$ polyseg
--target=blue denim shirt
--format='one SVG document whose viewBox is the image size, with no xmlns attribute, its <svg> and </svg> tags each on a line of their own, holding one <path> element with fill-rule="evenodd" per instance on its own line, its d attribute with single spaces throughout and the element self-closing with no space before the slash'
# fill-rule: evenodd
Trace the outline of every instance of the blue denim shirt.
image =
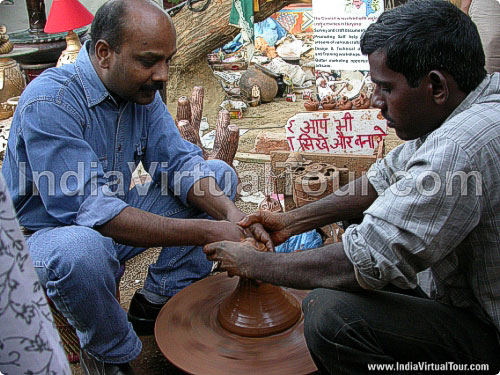
<svg viewBox="0 0 500 375">
<path fill-rule="evenodd" d="M 199 148 L 181 137 L 171 116 L 158 93 L 150 105 L 140 105 L 129 102 L 117 104 L 99 78 L 92 64 L 85 44 L 78 56 L 76 63 L 57 68 L 49 69 L 27 86 L 20 99 L 11 127 L 6 156 L 2 171 L 11 194 L 20 223 L 28 229 L 37 230 L 46 227 L 66 225 L 79 225 L 91 227 L 105 223 L 125 209 L 132 173 L 140 161 L 156 183 L 161 184 L 166 194 L 175 193 L 185 205 L 188 192 L 197 180 L 212 174 Z"/>
</svg>

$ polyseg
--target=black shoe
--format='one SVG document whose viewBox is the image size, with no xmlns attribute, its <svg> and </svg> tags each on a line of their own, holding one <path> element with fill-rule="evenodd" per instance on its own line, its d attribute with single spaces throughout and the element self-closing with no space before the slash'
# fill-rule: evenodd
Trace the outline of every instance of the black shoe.
<svg viewBox="0 0 500 375">
<path fill-rule="evenodd" d="M 156 319 L 160 311 L 166 302 L 165 303 L 157 304 L 148 301 L 145 296 L 138 291 L 136 291 L 131 301 L 127 315 L 129 320 L 132 324 L 136 333 L 139 335 L 152 335 L 154 332 L 154 327 Z"/>
<path fill-rule="evenodd" d="M 136 374 L 131 367 L 129 363 L 119 364 L 112 364 L 99 361 L 88 355 L 84 350 L 80 350 L 80 366 L 84 374 L 85 375 L 134 375 Z"/>
</svg>

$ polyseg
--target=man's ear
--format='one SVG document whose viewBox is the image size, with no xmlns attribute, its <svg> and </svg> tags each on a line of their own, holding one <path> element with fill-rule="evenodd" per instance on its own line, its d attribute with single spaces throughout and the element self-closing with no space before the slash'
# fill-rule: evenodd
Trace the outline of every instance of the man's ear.
<svg viewBox="0 0 500 375">
<path fill-rule="evenodd" d="M 433 70 L 428 73 L 428 78 L 429 78 L 432 90 L 432 95 L 433 101 L 438 105 L 445 104 L 449 97 L 449 89 L 447 80 L 444 74 L 437 70 Z"/>
<path fill-rule="evenodd" d="M 111 57 L 114 52 L 106 40 L 99 40 L 96 42 L 95 49 L 95 53 L 96 59 L 101 69 L 107 69 L 109 68 L 110 60 Z"/>
</svg>

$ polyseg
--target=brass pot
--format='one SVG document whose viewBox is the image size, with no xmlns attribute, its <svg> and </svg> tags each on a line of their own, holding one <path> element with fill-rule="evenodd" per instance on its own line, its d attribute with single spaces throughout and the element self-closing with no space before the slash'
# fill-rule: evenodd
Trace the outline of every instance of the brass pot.
<svg viewBox="0 0 500 375">
<path fill-rule="evenodd" d="M 0 103 L 4 103 L 9 99 L 16 96 L 20 95 L 26 85 L 25 79 L 16 61 L 10 58 L 0 58 Z"/>
</svg>

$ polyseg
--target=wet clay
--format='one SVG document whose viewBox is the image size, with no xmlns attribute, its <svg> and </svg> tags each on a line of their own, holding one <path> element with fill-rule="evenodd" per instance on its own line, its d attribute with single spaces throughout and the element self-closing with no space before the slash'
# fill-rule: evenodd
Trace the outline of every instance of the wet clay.
<svg viewBox="0 0 500 375">
<path fill-rule="evenodd" d="M 191 374 L 206 375 L 230 374 L 235 375 L 248 375 L 257 372 L 268 375 L 297 375 L 314 373 L 316 368 L 307 349 L 303 332 L 303 318 L 299 308 L 299 317 L 289 328 L 276 334 L 265 332 L 263 337 L 249 337 L 231 332 L 223 327 L 218 318 L 220 306 L 237 291 L 238 277 L 228 278 L 226 272 L 199 281 L 186 288 L 171 298 L 161 311 L 155 324 L 155 338 L 162 353 L 176 366 Z M 288 293 L 270 292 L 271 296 L 282 295 L 276 298 L 278 304 L 283 303 L 282 296 L 293 306 L 299 306 L 308 291 L 302 291 L 275 287 Z M 258 322 L 266 322 L 266 317 L 259 317 Z M 279 313 L 273 312 L 275 319 L 280 320 Z M 266 284 L 259 284 L 257 290 L 264 285 L 264 290 L 268 290 Z M 240 320 L 244 313 L 240 310 Z M 229 307 L 235 305 L 226 302 Z"/>
<path fill-rule="evenodd" d="M 240 278 L 239 284 L 232 294 L 220 304 L 217 317 L 221 326 L 227 330 L 238 335 L 252 337 L 263 337 L 281 332 L 291 327 L 301 316 L 301 309 L 297 299 L 279 287 L 266 283 L 262 283 L 252 280 Z"/>
</svg>

